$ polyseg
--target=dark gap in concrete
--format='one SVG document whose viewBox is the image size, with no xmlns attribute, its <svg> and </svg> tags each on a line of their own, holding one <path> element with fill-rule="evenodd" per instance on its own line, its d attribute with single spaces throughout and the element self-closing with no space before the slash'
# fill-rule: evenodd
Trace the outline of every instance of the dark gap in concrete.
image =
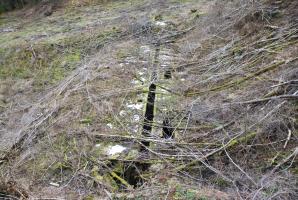
<svg viewBox="0 0 298 200">
<path fill-rule="evenodd" d="M 147 99 L 146 108 L 145 112 L 143 130 L 142 135 L 146 137 L 150 136 L 152 129 L 152 125 L 154 117 L 154 111 L 156 91 L 156 86 L 153 82 L 149 87 L 149 91 Z M 141 146 L 141 151 L 144 151 L 150 144 L 150 142 L 148 141 L 142 141 L 142 144 L 145 146 Z"/>
<path fill-rule="evenodd" d="M 158 57 L 159 59 L 160 48 L 160 44 L 157 44 L 154 57 L 153 66 L 153 70 L 151 79 L 151 83 L 149 87 L 149 90 L 147 98 L 146 107 L 145 111 L 143 128 L 142 135 L 145 137 L 149 137 L 151 133 L 152 129 L 152 125 L 154 118 L 154 111 L 156 92 L 156 86 L 154 82 L 157 80 L 157 70 L 159 62 Z M 148 147 L 150 146 L 150 142 L 148 141 L 142 141 L 142 146 L 141 144 L 140 151 L 142 152 L 146 151 L 146 147 Z"/>
<path fill-rule="evenodd" d="M 171 79 L 172 77 L 172 73 L 170 69 L 166 69 L 164 74 L 164 78 L 167 79 Z"/>
<path fill-rule="evenodd" d="M 144 184 L 144 180 L 141 175 L 143 171 L 144 172 L 147 171 L 150 166 L 149 164 L 145 163 L 133 162 L 135 163 L 130 163 L 130 164 L 125 170 L 123 175 L 125 180 L 131 185 L 135 188 L 142 186 Z"/>
<path fill-rule="evenodd" d="M 171 122 L 169 118 L 167 116 L 163 121 L 163 127 L 162 131 L 163 135 L 162 137 L 166 139 L 174 138 L 174 133 L 173 135 L 174 129 L 171 125 Z"/>
</svg>

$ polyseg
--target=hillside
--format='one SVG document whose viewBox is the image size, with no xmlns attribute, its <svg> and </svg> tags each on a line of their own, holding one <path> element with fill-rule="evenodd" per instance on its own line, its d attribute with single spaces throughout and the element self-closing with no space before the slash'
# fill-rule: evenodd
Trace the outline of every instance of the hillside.
<svg viewBox="0 0 298 200">
<path fill-rule="evenodd" d="M 91 0 L 77 1 L 42 1 L 6 9 L 0 16 L 0 199 L 136 199 L 200 200 L 219 199 L 298 199 L 298 145 L 297 119 L 298 103 L 298 2 L 289 0 L 120 0 L 101 1 Z"/>
</svg>

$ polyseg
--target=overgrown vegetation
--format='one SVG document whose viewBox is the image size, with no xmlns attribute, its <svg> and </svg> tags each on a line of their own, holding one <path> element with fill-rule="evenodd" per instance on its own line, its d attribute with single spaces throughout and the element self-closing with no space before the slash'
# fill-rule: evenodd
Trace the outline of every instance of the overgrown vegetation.
<svg viewBox="0 0 298 200">
<path fill-rule="evenodd" d="M 28 5 L 32 5 L 31 6 L 40 2 L 42 0 L 1 0 L 0 3 L 0 13 L 10 11 L 16 9 L 23 8 Z"/>
<path fill-rule="evenodd" d="M 298 3 L 293 1 L 246 1 L 242 0 L 230 1 L 194 1 L 190 0 L 174 1 L 133 1 L 124 1 L 73 3 L 71 9 L 59 10 L 48 17 L 24 19 L 25 27 L 17 23 L 18 16 L 8 13 L 0 27 L 1 40 L 0 53 L 0 194 L 24 198 L 109 199 L 253 199 L 297 199 L 297 168 L 297 97 L 298 31 L 296 10 Z"/>
<path fill-rule="evenodd" d="M 101 31 L 90 34 L 88 33 L 71 35 L 71 36 L 53 41 L 42 41 L 35 44 L 25 43 L 21 46 L 19 45 L 7 48 L 3 48 L 0 55 L 3 59 L 1 63 L 2 66 L 0 70 L 0 78 L 24 78 L 22 79 L 34 78 L 34 84 L 42 86 L 55 83 L 63 79 L 70 72 L 75 69 L 78 63 L 87 55 L 94 53 L 106 42 L 114 37 L 118 34 L 120 34 L 120 31 L 115 28 L 111 30 Z"/>
</svg>

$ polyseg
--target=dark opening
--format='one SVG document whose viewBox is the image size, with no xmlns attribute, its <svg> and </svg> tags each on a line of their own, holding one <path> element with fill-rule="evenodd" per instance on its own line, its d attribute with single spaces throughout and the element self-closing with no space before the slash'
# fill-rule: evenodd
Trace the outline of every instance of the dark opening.
<svg viewBox="0 0 298 200">
<path fill-rule="evenodd" d="M 124 179 L 127 183 L 135 188 L 139 187 L 143 185 L 145 180 L 143 179 L 141 174 L 147 171 L 150 166 L 151 165 L 147 163 L 133 162 L 123 162 L 123 171 L 121 172 L 115 172 L 118 176 Z M 119 179 L 115 178 L 113 178 L 119 187 L 120 190 L 123 190 L 127 189 L 125 185 L 123 185 Z M 114 168 L 120 162 L 115 160 L 111 162 L 109 167 Z"/>
<path fill-rule="evenodd" d="M 145 114 L 144 118 L 144 122 L 142 134 L 145 138 L 146 137 L 150 136 L 152 129 L 152 125 L 154 117 L 155 96 L 156 90 L 156 85 L 153 83 L 156 81 L 157 77 L 157 69 L 159 61 L 158 59 L 159 57 L 160 47 L 159 49 L 160 44 L 158 42 L 156 45 L 156 51 L 155 51 L 153 67 L 154 71 L 153 70 L 151 80 L 152 82 L 150 86 L 149 85 L 149 90 L 147 98 Z M 140 151 L 142 152 L 146 150 L 146 147 L 149 147 L 150 143 L 149 141 L 142 141 L 142 146 L 141 144 Z"/>
<path fill-rule="evenodd" d="M 147 99 L 146 108 L 145 112 L 143 130 L 142 135 L 146 137 L 150 136 L 152 129 L 152 124 L 154 117 L 154 108 L 155 100 L 156 86 L 153 82 L 149 87 L 149 91 Z M 142 144 L 145 146 L 141 146 L 141 151 L 144 151 L 150 144 L 150 142 L 148 141 L 142 141 Z"/>
<path fill-rule="evenodd" d="M 22 188 L 21 188 L 13 181 L 5 182 L 1 182 L 0 180 L 0 199 L 14 200 L 23 199 L 27 199 L 29 197 L 25 190 Z"/>
<path fill-rule="evenodd" d="M 144 180 L 141 176 L 141 173 L 148 170 L 148 169 L 150 165 L 146 163 L 131 163 L 125 170 L 123 175 L 125 180 L 131 185 L 135 188 L 142 186 L 144 182 Z"/>
<path fill-rule="evenodd" d="M 170 71 L 169 69 L 165 71 L 164 78 L 167 79 L 171 79 L 172 77 L 171 69 Z"/>
<path fill-rule="evenodd" d="M 163 138 L 167 139 L 174 138 L 174 133 L 173 135 L 174 129 L 171 125 L 171 122 L 169 118 L 167 116 L 163 121 L 163 130 L 162 128 L 163 134 Z"/>
</svg>

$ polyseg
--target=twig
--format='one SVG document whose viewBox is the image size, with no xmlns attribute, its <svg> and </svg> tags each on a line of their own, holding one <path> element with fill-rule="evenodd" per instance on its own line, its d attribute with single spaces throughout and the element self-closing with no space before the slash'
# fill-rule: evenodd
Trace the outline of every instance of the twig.
<svg viewBox="0 0 298 200">
<path fill-rule="evenodd" d="M 249 75 L 244 78 L 236 80 L 226 84 L 220 86 L 214 87 L 204 91 L 200 91 L 190 92 L 186 91 L 185 96 L 190 96 L 197 95 L 205 93 L 212 91 L 217 91 L 223 89 L 227 89 L 232 87 L 236 85 L 238 85 L 250 79 L 258 76 L 262 74 L 272 70 L 286 63 L 286 61 L 284 60 L 277 62 L 270 65 L 256 72 Z"/>
<path fill-rule="evenodd" d="M 283 147 L 285 149 L 291 137 L 292 132 L 289 128 L 288 130 L 288 135 L 285 143 Z"/>
<path fill-rule="evenodd" d="M 176 167 L 175 169 L 180 171 L 188 166 L 190 166 L 202 161 L 212 156 L 217 153 L 222 151 L 223 150 L 228 147 L 234 146 L 233 143 L 236 143 L 234 142 L 248 131 L 254 127 L 265 119 L 282 106 L 285 102 L 284 100 L 283 102 L 278 105 L 272 110 L 268 113 L 261 119 L 249 127 L 248 128 L 247 130 L 243 131 L 240 133 L 236 135 L 225 144 L 221 147 L 217 149 L 216 149 L 209 153 L 201 157 L 200 159 L 192 161 L 192 162 Z"/>
<path fill-rule="evenodd" d="M 271 88 L 276 87 L 287 85 L 294 84 L 298 84 L 298 80 L 292 80 L 285 82 L 275 85 L 271 86 Z"/>
<path fill-rule="evenodd" d="M 256 187 L 257 183 L 243 170 L 243 169 L 233 161 L 233 160 L 228 153 L 226 149 L 224 149 L 225 152 L 230 161 L 244 174 Z"/>
<path fill-rule="evenodd" d="M 124 185 L 128 188 L 133 188 L 130 184 L 115 173 L 116 172 L 110 171 L 110 173 L 113 177 L 117 179 Z"/>
<path fill-rule="evenodd" d="M 174 140 L 162 139 L 156 139 L 148 137 L 138 137 L 127 135 L 116 135 L 100 134 L 96 134 L 95 137 L 99 137 L 114 138 L 119 138 L 133 140 L 147 141 L 159 143 L 166 144 L 171 144 L 176 145 L 174 144 L 181 145 L 219 145 L 221 144 L 211 143 L 193 143 L 175 142 Z"/>
<path fill-rule="evenodd" d="M 283 99 L 297 100 L 298 99 L 298 95 L 279 95 L 281 96 L 267 97 L 269 98 L 257 99 L 248 101 L 240 102 L 234 102 L 230 104 L 249 104 L 258 103 L 266 101 L 274 100 Z"/>
</svg>

